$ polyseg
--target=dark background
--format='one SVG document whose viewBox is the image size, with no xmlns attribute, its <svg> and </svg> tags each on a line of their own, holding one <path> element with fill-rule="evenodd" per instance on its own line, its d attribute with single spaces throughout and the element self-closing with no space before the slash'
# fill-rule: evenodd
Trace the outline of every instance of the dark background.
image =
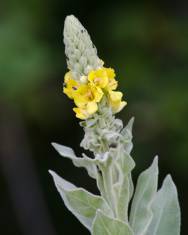
<svg viewBox="0 0 188 235">
<path fill-rule="evenodd" d="M 128 105 L 118 116 L 126 123 L 130 117 L 135 116 L 134 137 L 134 149 L 132 154 L 137 164 L 136 168 L 133 172 L 134 178 L 152 162 L 154 155 L 159 154 L 160 178 L 160 185 L 165 175 L 171 173 L 178 189 L 182 212 L 182 234 L 187 234 L 188 202 L 187 172 L 188 158 L 188 66 L 188 9 L 186 1 L 140 1 L 110 1 L 36 0 L 8 0 L 0 3 L 0 234 L 9 235 L 32 235 L 89 234 L 85 228 L 70 214 L 63 204 L 48 173 L 48 169 L 53 169 L 66 179 L 79 186 L 83 186 L 92 192 L 97 193 L 95 182 L 89 178 L 84 170 L 74 168 L 69 161 L 60 157 L 50 145 L 52 141 L 58 142 L 73 147 L 78 154 L 82 152 L 78 145 L 84 135 L 72 111 L 73 105 L 62 92 L 63 77 L 66 71 L 66 65 L 62 33 L 65 16 L 71 14 L 76 15 L 88 30 L 98 50 L 100 58 L 104 60 L 107 66 L 115 67 L 120 86 L 119 89 L 124 92 Z"/>
</svg>

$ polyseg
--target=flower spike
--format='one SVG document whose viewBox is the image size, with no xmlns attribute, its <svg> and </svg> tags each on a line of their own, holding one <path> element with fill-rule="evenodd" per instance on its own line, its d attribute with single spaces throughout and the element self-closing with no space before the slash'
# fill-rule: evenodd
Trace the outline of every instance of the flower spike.
<svg viewBox="0 0 188 235">
<path fill-rule="evenodd" d="M 118 83 L 115 77 L 115 71 L 111 68 L 107 68 L 103 67 L 103 61 L 99 59 L 97 55 L 97 51 L 91 40 L 91 39 L 87 31 L 77 19 L 77 18 L 71 15 L 66 17 L 65 21 L 64 34 L 65 51 L 67 58 L 67 63 L 69 71 L 65 75 L 65 86 L 63 91 L 69 98 L 74 100 L 76 107 L 73 108 L 77 118 L 84 120 L 91 118 L 94 114 L 98 112 L 102 100 L 106 99 L 107 101 L 105 104 L 111 109 L 114 114 L 121 111 L 127 103 L 121 99 L 123 95 L 120 91 L 114 91 L 117 89 Z"/>
</svg>

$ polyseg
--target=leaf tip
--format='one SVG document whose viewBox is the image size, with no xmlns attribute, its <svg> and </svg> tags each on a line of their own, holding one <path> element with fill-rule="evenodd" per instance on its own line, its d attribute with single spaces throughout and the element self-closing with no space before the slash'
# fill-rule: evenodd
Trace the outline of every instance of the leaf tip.
<svg viewBox="0 0 188 235">
<path fill-rule="evenodd" d="M 173 188 L 177 188 L 176 187 L 174 183 L 171 175 L 169 174 L 168 173 L 163 182 L 164 185 L 169 185 L 173 187 Z"/>
<path fill-rule="evenodd" d="M 135 117 L 132 117 L 129 121 L 127 125 L 128 129 L 132 132 L 133 125 L 134 123 Z"/>
<path fill-rule="evenodd" d="M 153 163 L 156 167 L 156 164 L 158 167 L 158 160 L 159 158 L 157 154 L 154 158 Z"/>
<path fill-rule="evenodd" d="M 158 156 L 155 156 L 155 157 L 150 168 L 147 170 L 151 169 L 150 170 L 157 173 L 158 175 Z"/>
<path fill-rule="evenodd" d="M 52 177 L 54 180 L 54 182 L 56 177 L 57 179 L 57 174 L 53 171 L 52 170 L 48 170 L 48 172 Z"/>
<path fill-rule="evenodd" d="M 52 142 L 51 145 L 57 150 L 59 145 L 60 144 L 58 144 L 54 142 Z"/>
</svg>

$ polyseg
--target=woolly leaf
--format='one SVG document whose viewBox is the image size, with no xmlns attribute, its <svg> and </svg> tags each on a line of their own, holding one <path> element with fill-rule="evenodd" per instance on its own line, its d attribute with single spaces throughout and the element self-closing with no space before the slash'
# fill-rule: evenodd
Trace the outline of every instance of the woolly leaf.
<svg viewBox="0 0 188 235">
<path fill-rule="evenodd" d="M 152 212 L 150 206 L 153 198 L 157 190 L 158 178 L 158 158 L 156 157 L 153 162 L 151 166 L 140 175 L 138 179 L 134 197 L 133 200 L 131 208 L 130 219 L 130 224 L 133 230 L 135 235 L 145 234 L 150 223 L 152 218 Z"/>
<path fill-rule="evenodd" d="M 75 166 L 79 167 L 83 167 L 86 168 L 87 172 L 88 172 L 89 176 L 95 179 L 97 178 L 97 168 L 95 162 L 95 160 L 87 157 L 84 153 L 82 158 L 77 157 L 72 149 L 63 145 L 58 144 L 56 143 L 52 143 L 52 145 L 60 155 L 64 157 L 72 160 Z"/>
<path fill-rule="evenodd" d="M 134 122 L 134 118 L 131 118 L 127 125 L 123 129 L 121 132 L 122 137 L 123 135 L 123 140 L 125 151 L 129 154 L 130 154 L 133 147 L 132 140 L 132 129 Z"/>
<path fill-rule="evenodd" d="M 49 171 L 53 178 L 57 189 L 61 196 L 66 206 L 77 218 L 84 226 L 90 230 L 91 230 L 92 223 L 96 215 L 96 211 L 99 209 L 105 213 L 109 215 L 112 215 L 111 209 L 109 208 L 108 204 L 104 201 L 102 197 L 94 195 L 82 188 L 78 188 L 72 184 L 60 177 L 54 172 L 53 171 Z"/>
<path fill-rule="evenodd" d="M 179 206 L 177 192 L 176 187 L 173 182 L 171 176 L 167 176 L 164 181 L 162 187 L 157 193 L 152 204 L 151 208 L 153 213 L 153 217 L 149 227 L 147 231 L 146 235 L 179 235 L 180 233 L 180 208 Z"/>
<path fill-rule="evenodd" d="M 117 210 L 118 218 L 124 221 L 128 221 L 128 214 L 127 216 L 128 211 L 128 207 L 130 199 L 132 195 L 133 188 L 131 176 L 131 172 L 135 166 L 135 164 L 132 158 L 131 157 L 124 149 L 120 148 L 119 147 L 119 151 L 118 155 L 119 155 L 116 165 L 117 163 L 118 169 L 118 173 L 119 177 L 114 189 L 116 196 L 117 206 Z"/>
<path fill-rule="evenodd" d="M 110 217 L 100 212 L 102 211 L 97 211 L 97 215 L 94 221 L 92 231 L 92 235 L 133 235 L 133 233 L 131 229 L 128 224 L 125 223 L 121 221 Z"/>
</svg>

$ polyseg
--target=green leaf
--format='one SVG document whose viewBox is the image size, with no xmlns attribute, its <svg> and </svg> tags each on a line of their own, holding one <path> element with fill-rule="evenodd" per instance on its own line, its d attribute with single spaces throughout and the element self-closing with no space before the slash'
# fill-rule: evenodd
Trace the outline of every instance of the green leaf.
<svg viewBox="0 0 188 235">
<path fill-rule="evenodd" d="M 116 196 L 117 206 L 117 214 L 118 218 L 124 221 L 128 221 L 128 207 L 130 199 L 132 195 L 133 187 L 131 176 L 131 172 L 135 166 L 134 160 L 131 157 L 124 149 L 120 148 L 119 147 L 118 159 L 116 163 L 118 166 L 118 175 L 119 175 L 117 183 L 114 185 L 114 189 Z"/>
<path fill-rule="evenodd" d="M 124 148 L 127 153 L 130 154 L 133 147 L 132 140 L 132 131 L 134 120 L 134 116 L 133 119 L 132 117 L 126 126 L 125 126 L 121 132 L 121 134 L 123 137 Z"/>
<path fill-rule="evenodd" d="M 84 153 L 82 158 L 76 156 L 74 152 L 71 148 L 56 143 L 52 143 L 52 145 L 60 155 L 66 158 L 71 159 L 74 165 L 78 167 L 82 167 L 86 168 L 87 172 L 88 172 L 89 176 L 95 179 L 97 179 L 97 174 L 98 174 L 96 165 L 95 160 L 95 159 L 88 158 Z"/>
<path fill-rule="evenodd" d="M 111 148 L 109 152 L 106 152 L 102 158 L 97 160 L 98 165 L 103 177 L 100 183 L 100 190 L 103 196 L 111 207 L 113 211 L 115 216 L 119 219 L 124 221 L 128 221 L 128 206 L 130 199 L 132 193 L 133 187 L 131 179 L 130 174 L 135 165 L 134 161 L 128 153 L 124 149 L 123 145 L 119 144 L 116 148 Z"/>
<path fill-rule="evenodd" d="M 116 219 L 103 214 L 99 209 L 97 212 L 97 214 L 93 224 L 92 231 L 92 235 L 133 235 L 133 233 L 131 229 L 128 224 Z"/>
<path fill-rule="evenodd" d="M 163 183 L 162 187 L 157 193 L 152 203 L 151 209 L 152 207 L 153 217 L 151 223 L 147 231 L 146 235 L 180 235 L 180 210 L 177 193 L 176 187 L 174 184 L 170 175 L 168 175 L 165 179 Z"/>
<path fill-rule="evenodd" d="M 131 173 L 128 175 L 129 179 L 129 201 L 130 201 L 133 195 L 134 191 L 134 186 Z"/>
<path fill-rule="evenodd" d="M 49 171 L 53 178 L 57 189 L 61 196 L 66 206 L 77 218 L 84 226 L 90 230 L 94 219 L 96 215 L 96 211 L 99 209 L 105 213 L 112 216 L 112 212 L 108 205 L 103 199 L 102 197 L 94 195 L 90 193 L 82 188 L 78 188 L 72 184 L 60 177 L 54 172 L 53 171 Z"/>
<path fill-rule="evenodd" d="M 151 166 L 140 175 L 138 179 L 134 197 L 133 200 L 131 208 L 130 217 L 130 224 L 133 230 L 135 235 L 145 234 L 150 223 L 152 218 L 151 203 L 157 190 L 158 178 L 158 158 L 156 157 L 153 162 Z"/>
</svg>

